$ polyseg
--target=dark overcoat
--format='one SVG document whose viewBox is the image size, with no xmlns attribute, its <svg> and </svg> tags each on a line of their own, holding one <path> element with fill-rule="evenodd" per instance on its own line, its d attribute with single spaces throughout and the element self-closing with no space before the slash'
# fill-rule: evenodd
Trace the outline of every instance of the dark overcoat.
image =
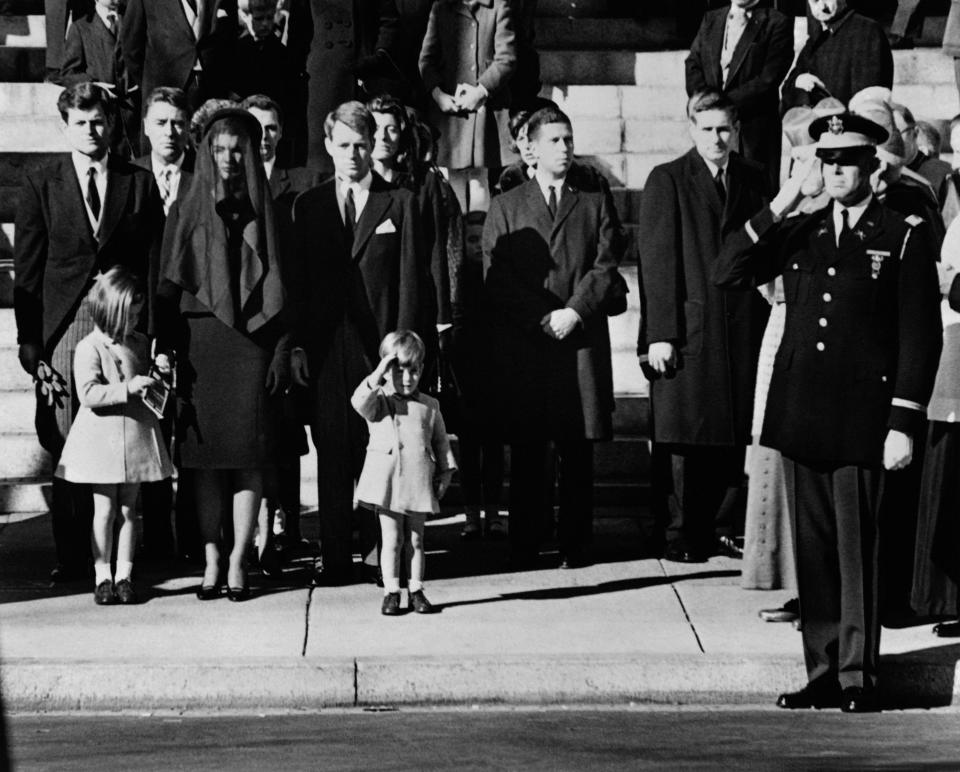
<svg viewBox="0 0 960 772">
<path fill-rule="evenodd" d="M 110 31 L 100 17 L 95 13 L 83 18 L 75 20 L 68 31 L 66 40 L 63 65 L 61 71 L 64 85 L 69 86 L 85 81 L 102 82 L 117 85 L 121 94 L 126 91 L 126 83 L 121 80 L 123 69 L 117 38 Z"/>
<path fill-rule="evenodd" d="M 19 343 L 42 344 L 45 356 L 49 356 L 64 330 L 73 319 L 96 273 L 117 265 L 125 266 L 143 279 L 148 275 L 148 263 L 162 229 L 163 210 L 152 174 L 122 159 L 110 155 L 107 168 L 107 182 L 99 238 L 94 236 L 87 217 L 82 191 L 70 155 L 65 154 L 27 176 L 20 195 L 15 225 L 14 265 L 15 269 L 14 303 Z"/>
<path fill-rule="evenodd" d="M 776 225 L 768 208 L 727 238 L 713 274 L 719 285 L 749 288 L 782 273 L 787 310 L 784 334 L 774 362 L 761 442 L 804 464 L 881 468 L 886 432 L 891 428 L 916 437 L 926 424 L 926 406 L 933 388 L 941 346 L 938 278 L 927 225 L 916 216 L 906 218 L 874 200 L 862 215 L 849 246 L 837 248 L 831 203 L 815 213 L 793 217 Z"/>
<path fill-rule="evenodd" d="M 727 202 L 723 205 L 707 165 L 694 148 L 682 157 L 652 170 L 643 193 L 638 240 L 641 286 L 641 321 L 637 353 L 645 355 L 650 342 L 672 341 L 678 349 L 679 369 L 674 377 L 653 379 L 651 386 L 654 439 L 659 442 L 701 445 L 749 445 L 755 375 L 760 344 L 769 309 L 756 291 L 718 289 L 710 279 L 711 266 L 719 253 L 723 236 L 739 226 L 766 201 L 767 180 L 763 168 L 732 153 L 729 160 Z"/>
<path fill-rule="evenodd" d="M 847 105 L 854 94 L 867 87 L 876 86 L 891 88 L 893 81 L 893 58 L 889 43 L 881 26 L 873 20 L 852 11 L 848 11 L 832 25 L 833 31 L 827 31 L 822 28 L 810 37 L 798 55 L 796 63 L 782 88 L 781 115 L 794 106 L 812 106 L 829 94 Z M 826 85 L 827 94 L 818 88 L 809 93 L 795 87 L 797 75 L 809 72 L 817 77 Z"/>
<path fill-rule="evenodd" d="M 779 88 L 790 69 L 793 59 L 793 20 L 775 9 L 755 8 L 734 52 L 726 82 L 720 65 L 729 6 L 706 13 L 686 61 L 686 88 L 688 96 L 707 89 L 722 91 L 737 105 L 741 126 L 740 137 L 742 156 L 766 166 L 772 180 L 778 179 L 782 145 L 782 130 L 779 112 Z"/>
<path fill-rule="evenodd" d="M 121 27 L 121 47 L 130 82 L 139 85 L 144 100 L 158 85 L 185 89 L 198 58 L 202 68 L 202 99 L 227 95 L 230 71 L 235 59 L 235 46 L 239 31 L 236 0 L 209 0 L 203 4 L 200 36 L 196 37 L 186 17 L 181 0 L 128 0 Z"/>
<path fill-rule="evenodd" d="M 401 76 L 398 63 L 398 16 L 394 0 L 293 0 L 290 10 L 288 45 L 295 68 L 305 68 L 307 79 L 308 164 L 320 172 L 333 172 L 332 163 L 325 149 L 323 124 L 327 114 L 343 102 L 387 92 L 396 94 Z M 362 79 L 365 89 L 359 87 Z"/>
<path fill-rule="evenodd" d="M 617 269 L 626 246 L 609 191 L 579 189 L 565 182 L 556 218 L 552 219 L 536 179 L 494 198 L 483 229 L 484 273 L 483 311 L 490 338 L 484 371 L 488 380 L 488 409 L 505 441 L 529 441 L 546 438 L 603 440 L 612 437 L 613 390 L 611 356 L 607 317 L 626 297 L 626 285 Z M 584 323 L 561 342 L 550 337 L 541 329 L 541 320 L 547 313 L 567 307 L 574 309 Z"/>
<path fill-rule="evenodd" d="M 437 0 L 431 11 L 419 61 L 425 93 L 429 96 L 438 85 L 447 94 L 454 95 L 458 84 L 483 85 L 489 95 L 486 104 L 474 113 L 451 115 L 441 113 L 431 96 L 429 115 L 431 123 L 441 132 L 437 153 L 437 165 L 454 169 L 477 167 L 499 168 L 510 161 L 508 124 L 510 100 L 509 82 L 516 69 L 516 40 L 511 3 L 507 0 L 473 0 L 469 6 L 458 0 Z"/>
</svg>

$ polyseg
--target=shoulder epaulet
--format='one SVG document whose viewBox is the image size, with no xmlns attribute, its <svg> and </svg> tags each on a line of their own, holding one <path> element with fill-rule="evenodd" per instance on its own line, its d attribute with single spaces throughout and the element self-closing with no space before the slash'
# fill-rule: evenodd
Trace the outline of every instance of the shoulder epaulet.
<svg viewBox="0 0 960 772">
<path fill-rule="evenodd" d="M 910 215 L 905 218 L 905 222 L 912 227 L 916 227 L 924 222 L 923 218 L 919 216 L 914 214 L 915 215 Z"/>
</svg>

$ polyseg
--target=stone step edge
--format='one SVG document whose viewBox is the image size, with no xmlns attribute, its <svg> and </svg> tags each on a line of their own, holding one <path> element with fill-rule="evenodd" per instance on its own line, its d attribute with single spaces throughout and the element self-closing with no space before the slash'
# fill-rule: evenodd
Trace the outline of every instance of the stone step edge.
<svg viewBox="0 0 960 772">
<path fill-rule="evenodd" d="M 802 687 L 806 675 L 800 657 L 776 656 L 637 654 L 529 655 L 482 656 L 290 658 L 213 661 L 121 660 L 110 656 L 110 678 L 103 678 L 104 662 L 84 660 L 5 659 L 3 673 L 3 693 L 7 709 L 14 712 L 63 711 L 120 711 L 289 709 L 305 710 L 335 707 L 497 704 L 538 705 L 637 703 L 656 705 L 772 705 L 777 692 Z M 960 680 L 953 663 L 932 662 L 929 658 L 900 656 L 882 664 L 881 697 L 895 705 L 950 705 L 960 699 Z"/>
</svg>

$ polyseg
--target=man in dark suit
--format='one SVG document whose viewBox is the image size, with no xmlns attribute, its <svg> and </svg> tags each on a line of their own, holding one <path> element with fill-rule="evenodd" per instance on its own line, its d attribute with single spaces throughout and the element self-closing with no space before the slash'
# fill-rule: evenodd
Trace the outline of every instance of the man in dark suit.
<svg viewBox="0 0 960 772">
<path fill-rule="evenodd" d="M 147 95 L 144 107 L 143 131 L 149 145 L 149 154 L 137 158 L 133 163 L 152 172 L 166 215 L 180 193 L 189 187 L 193 169 L 194 153 L 187 150 L 189 114 L 184 93 L 179 88 L 159 87 Z M 143 513 L 143 555 L 156 558 L 168 558 L 174 551 L 174 535 L 171 529 L 172 481 L 143 483 L 141 501 Z M 177 554 L 185 557 L 199 555 L 200 547 L 195 511 L 191 502 L 193 486 L 186 483 L 187 470 L 181 470 L 177 497 L 176 528 Z M 150 294 L 154 295 L 159 279 L 155 272 L 159 267 L 159 256 L 153 255 L 148 285 Z M 170 429 L 165 420 L 163 428 L 169 442 Z"/>
<path fill-rule="evenodd" d="M 72 20 L 80 19 L 92 11 L 94 6 L 93 0 L 46 0 L 43 4 L 46 37 L 45 64 L 46 71 L 45 80 L 49 82 L 60 83 L 62 66 L 64 61 L 65 41 L 68 28 Z"/>
<path fill-rule="evenodd" d="M 284 534 L 288 542 L 295 544 L 301 540 L 300 517 L 300 458 L 308 449 L 303 427 L 294 395 L 281 396 L 280 454 L 277 459 L 276 479 L 269 479 L 265 487 L 270 521 L 261 524 L 266 530 L 267 538 L 261 542 L 261 567 L 266 575 L 275 575 L 279 570 L 272 547 L 273 521 L 278 507 L 285 513 Z M 283 138 L 284 120 L 281 108 L 274 100 L 264 94 L 256 94 L 245 98 L 241 105 L 257 119 L 262 128 L 260 152 L 273 201 L 284 266 L 294 259 L 292 252 L 293 210 L 294 202 L 299 194 L 315 186 L 318 181 L 315 174 L 304 168 L 281 168 L 277 159 L 278 146 Z"/>
<path fill-rule="evenodd" d="M 832 200 L 824 208 L 807 215 L 791 215 L 801 198 L 800 186 L 811 165 L 802 164 L 772 202 L 726 239 L 712 275 L 720 286 L 749 288 L 782 273 L 787 309 L 785 332 L 773 368 L 761 444 L 783 452 L 788 498 L 796 539 L 798 586 L 808 683 L 801 691 L 782 694 L 776 703 L 782 708 L 837 707 L 850 713 L 875 710 L 880 627 L 878 611 L 878 515 L 886 470 L 901 470 L 912 462 L 914 439 L 924 429 L 941 347 L 938 277 L 928 228 L 918 216 L 904 217 L 876 201 L 869 178 L 877 167 L 875 146 L 886 138 L 886 130 L 868 119 L 847 113 L 817 120 L 809 127 L 823 165 L 824 187 Z"/>
<path fill-rule="evenodd" d="M 128 157 L 139 142 L 139 95 L 137 89 L 129 89 L 119 44 L 119 35 L 121 20 L 119 0 L 97 0 L 92 13 L 73 22 L 68 31 L 61 75 L 62 84 L 69 86 L 82 81 L 91 81 L 108 90 L 113 96 L 111 150 Z"/>
<path fill-rule="evenodd" d="M 91 83 L 80 83 L 63 91 L 57 103 L 72 152 L 60 157 L 26 177 L 15 224 L 15 278 L 14 301 L 21 366 L 35 376 L 42 361 L 64 376 L 67 392 L 62 399 L 49 406 L 38 385 L 36 428 L 41 445 L 53 456 L 55 466 L 79 403 L 71 375 L 75 345 L 93 329 L 93 321 L 82 302 L 97 273 L 120 264 L 146 278 L 151 250 L 159 235 L 162 212 L 152 178 L 143 170 L 108 154 L 107 96 L 101 88 Z M 87 570 L 92 504 L 88 487 L 54 479 L 51 510 L 58 563 L 53 580 L 77 578 Z"/>
<path fill-rule="evenodd" d="M 743 157 L 757 162 L 767 168 L 773 186 L 778 183 L 782 143 L 782 131 L 779 113 L 779 87 L 789 70 L 793 60 L 793 20 L 776 10 L 757 7 L 759 0 L 734 0 L 730 6 L 710 11 L 706 14 L 686 60 L 686 88 L 688 97 L 708 89 L 725 93 L 737 107 L 740 122 L 739 151 Z"/>
<path fill-rule="evenodd" d="M 710 265 L 718 251 L 724 234 L 737 227 L 766 200 L 768 185 L 766 170 L 731 151 L 737 144 L 737 111 L 729 98 L 715 91 L 694 95 L 688 102 L 689 127 L 695 147 L 676 160 L 655 168 L 648 178 L 641 206 L 639 243 L 642 313 L 637 352 L 650 380 L 655 463 L 654 492 L 660 505 L 669 512 L 666 559 L 684 562 L 700 562 L 716 552 L 737 557 L 735 539 L 741 526 L 744 456 L 750 437 L 754 386 L 759 348 L 769 308 L 757 292 L 717 289 L 709 279 Z"/>
<path fill-rule="evenodd" d="M 158 86 L 178 87 L 186 94 L 189 107 L 193 111 L 208 98 L 227 96 L 230 68 L 234 61 L 234 50 L 239 31 L 236 0 L 128 0 L 121 33 L 122 50 L 131 84 L 138 85 L 142 94 L 149 94 Z"/>
<path fill-rule="evenodd" d="M 415 195 L 406 189 L 396 189 L 370 170 L 375 120 L 360 102 L 347 102 L 330 113 L 325 122 L 326 148 L 335 165 L 334 178 L 299 195 L 293 207 L 294 245 L 290 301 L 296 316 L 291 368 L 295 383 L 309 387 L 313 401 L 311 429 L 318 459 L 318 488 L 323 566 L 318 581 L 335 584 L 349 580 L 352 564 L 351 538 L 354 484 L 362 468 L 366 441 L 366 425 L 348 404 L 353 390 L 378 362 L 379 343 L 386 333 L 399 329 L 413 329 L 426 339 L 433 320 L 426 318 L 429 278 Z M 379 530 L 374 517 L 367 513 L 361 519 L 361 549 L 368 571 L 377 573 L 376 542 Z"/>
<path fill-rule="evenodd" d="M 311 167 L 326 174 L 333 170 L 323 127 L 325 116 L 340 104 L 353 99 L 366 99 L 379 94 L 390 93 L 402 98 L 409 89 L 400 70 L 403 57 L 398 51 L 398 16 L 395 0 L 294 0 L 290 8 L 288 45 L 293 59 L 308 76 L 307 112 L 308 142 L 307 162 Z"/>
<path fill-rule="evenodd" d="M 592 529 L 593 441 L 612 438 L 613 385 L 607 316 L 625 309 L 626 286 L 616 269 L 626 247 L 609 192 L 600 188 L 587 190 L 572 186 L 567 178 L 573 161 L 573 134 L 569 118 L 557 108 L 544 108 L 533 115 L 528 122 L 528 139 L 535 145 L 538 162 L 534 178 L 493 199 L 483 233 L 485 280 L 483 305 L 489 340 L 485 369 L 488 373 L 487 396 L 490 419 L 511 449 L 510 517 L 509 530 L 513 563 L 519 568 L 535 567 L 541 535 L 534 515 L 544 510 L 544 471 L 549 443 L 553 441 L 558 455 L 560 490 L 559 531 L 561 567 L 573 568 L 588 564 Z"/>
<path fill-rule="evenodd" d="M 781 115 L 794 106 L 812 106 L 826 96 L 833 96 L 846 105 L 856 93 L 870 86 L 892 87 L 893 75 L 893 61 L 891 49 L 883 30 L 878 23 L 849 9 L 846 0 L 809 0 L 810 11 L 818 25 L 798 55 L 796 63 L 782 88 Z"/>
</svg>

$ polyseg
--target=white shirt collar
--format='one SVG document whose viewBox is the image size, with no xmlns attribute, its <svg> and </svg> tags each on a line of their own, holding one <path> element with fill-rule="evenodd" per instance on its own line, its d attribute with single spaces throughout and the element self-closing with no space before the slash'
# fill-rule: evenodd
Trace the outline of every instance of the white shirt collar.
<svg viewBox="0 0 960 772">
<path fill-rule="evenodd" d="M 551 187 L 555 189 L 558 204 L 562 195 L 563 186 L 565 185 L 565 178 L 558 180 L 548 180 L 542 177 L 538 174 L 535 174 L 534 178 L 539 186 L 544 197 L 545 201 L 549 201 L 550 191 Z"/>
<path fill-rule="evenodd" d="M 109 27 L 108 16 L 113 15 L 116 21 L 119 22 L 120 16 L 119 11 L 111 11 L 104 8 L 98 4 L 95 4 L 95 10 L 97 14 L 101 19 L 105 26 Z"/>
<path fill-rule="evenodd" d="M 853 231 L 869 206 L 873 199 L 872 192 L 867 195 L 865 199 L 857 204 L 849 206 L 846 206 L 835 200 L 833 204 L 833 212 L 834 232 L 838 241 L 842 226 L 843 219 L 841 214 L 843 210 L 847 210 L 847 221 L 848 227 Z"/>
<path fill-rule="evenodd" d="M 729 166 L 729 156 L 723 166 L 721 166 L 701 156 L 702 159 L 706 164 L 712 178 L 716 179 L 718 171 L 722 171 L 724 175 L 724 178 L 726 178 L 728 166 Z"/>
<path fill-rule="evenodd" d="M 276 157 L 275 157 L 269 161 L 265 161 L 263 162 L 265 177 L 266 180 L 269 181 L 271 177 L 276 164 Z"/>
<path fill-rule="evenodd" d="M 106 174 L 108 152 L 99 160 L 93 160 L 89 156 L 73 151 L 71 154 L 72 161 L 78 175 L 84 185 L 86 185 L 88 174 L 89 167 L 96 167 L 98 174 L 98 178 Z"/>
<path fill-rule="evenodd" d="M 337 188 L 340 195 L 345 197 L 347 188 L 353 188 L 355 197 L 359 192 L 369 192 L 372 181 L 372 171 L 368 170 L 367 174 L 359 180 L 354 182 L 337 176 Z"/>
<path fill-rule="evenodd" d="M 175 167 L 175 171 L 177 175 L 180 173 L 184 161 L 185 153 L 182 153 L 177 160 L 169 164 L 164 162 L 151 153 L 151 165 L 154 176 L 158 178 L 165 169 L 171 166 Z"/>
</svg>

